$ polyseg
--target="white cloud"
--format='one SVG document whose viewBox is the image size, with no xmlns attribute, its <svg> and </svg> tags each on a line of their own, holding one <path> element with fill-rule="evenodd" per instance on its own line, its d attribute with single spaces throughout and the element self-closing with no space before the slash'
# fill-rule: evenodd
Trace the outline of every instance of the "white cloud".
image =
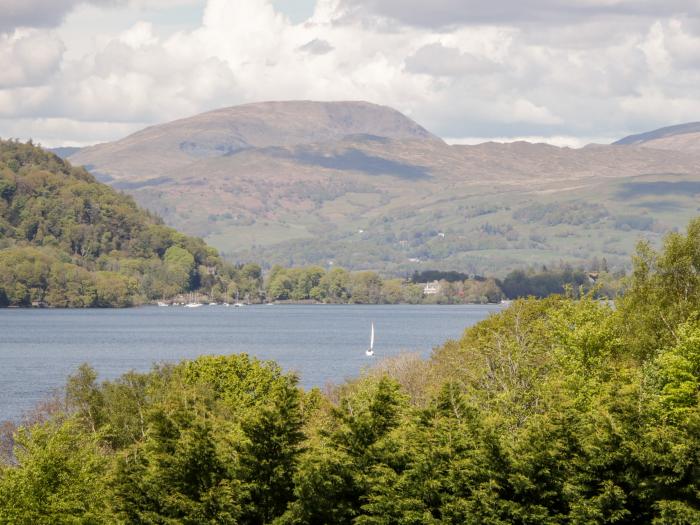
<svg viewBox="0 0 700 525">
<path fill-rule="evenodd" d="M 32 117 L 38 117 L 43 112 L 42 108 L 50 105 L 53 94 L 53 90 L 51 86 L 47 85 L 41 86 L 21 87 L 10 89 L 0 89 L 0 118 L 13 118 L 25 116 Z M 4 133 L 1 128 L 0 130 L 0 135 Z"/>
<path fill-rule="evenodd" d="M 414 73 L 421 73 L 436 76 L 445 76 L 449 77 L 460 76 L 467 74 L 487 74 L 498 71 L 498 64 L 481 56 L 461 51 L 457 48 L 444 46 L 440 41 L 423 46 L 412 55 L 406 58 L 405 62 L 407 70 Z"/>
<path fill-rule="evenodd" d="M 298 50 L 300 51 L 317 55 L 322 55 L 331 52 L 334 48 L 328 41 L 315 38 L 314 39 L 299 47 Z"/>
<path fill-rule="evenodd" d="M 568 136 L 518 136 L 488 137 L 458 137 L 460 138 L 448 137 L 444 140 L 449 144 L 458 145 L 476 145 L 488 142 L 505 143 L 523 141 L 533 143 L 545 143 L 561 147 L 580 148 L 590 144 L 608 144 L 620 138 L 618 135 L 600 136 L 592 137 Z"/>
<path fill-rule="evenodd" d="M 170 120 L 226 105 L 271 99 L 366 100 L 395 107 L 439 135 L 451 137 L 552 137 L 552 141 L 568 141 L 572 137 L 612 137 L 684 120 L 700 120 L 700 95 L 696 88 L 700 79 L 700 24 L 686 13 L 696 13 L 697 2 L 669 1 L 665 10 L 660 3 L 641 0 L 576 0 L 572 10 L 564 12 L 564 0 L 524 0 L 507 13 L 495 9 L 510 4 L 468 0 L 475 18 L 465 19 L 461 1 L 443 0 L 428 2 L 318 0 L 313 17 L 296 24 L 265 0 L 208 0 L 201 20 L 192 20 L 192 27 L 163 32 L 155 14 L 169 10 L 166 0 L 105 0 L 77 10 L 56 31 L 20 30 L 0 37 L 0 120 L 0 135 L 30 136 L 48 143 L 61 143 L 59 127 L 66 129 L 66 142 L 85 143 L 117 137 L 140 126 Z M 399 4 L 416 13 L 431 5 L 437 14 L 419 24 L 398 16 Z M 450 25 L 440 23 L 440 10 L 454 14 Z M 525 6 L 542 12 L 526 14 Z M 148 20 L 138 17 L 150 8 Z M 177 0 L 186 4 L 204 0 Z M 119 2 L 122 8 L 105 7 Z"/>
<path fill-rule="evenodd" d="M 571 22 L 578 23 L 586 19 L 616 16 L 621 17 L 693 15 L 700 15 L 700 6 L 696 0 L 497 0 L 434 0 L 427 2 L 423 0 L 339 0 L 336 12 L 343 18 L 363 18 L 373 14 L 396 20 L 408 24 L 421 27 L 452 27 L 466 24 L 471 25 L 487 24 L 492 25 L 508 25 L 516 23 L 540 23 L 559 24 Z"/>
<path fill-rule="evenodd" d="M 0 89 L 14 87 L 38 85 L 43 83 L 58 70 L 64 49 L 63 42 L 53 34 L 43 31 L 16 30 L 12 35 L 0 34 Z"/>
<path fill-rule="evenodd" d="M 117 123 L 113 122 L 88 122 L 62 118 L 6 119 L 0 118 L 0 138 L 18 138 L 27 139 L 31 138 L 47 147 L 62 146 L 75 146 L 80 147 L 108 141 L 113 139 L 116 133 L 120 136 L 125 136 L 147 126 L 146 122 Z M 32 133 L 27 136 L 27 129 L 31 129 Z"/>
<path fill-rule="evenodd" d="M 124 5 L 138 9 L 152 7 L 161 8 L 185 5 L 191 5 L 200 3 L 204 0 L 0 0 L 0 32 L 11 32 L 17 28 L 22 27 L 40 28 L 45 27 L 57 27 L 72 10 L 82 5 L 87 4 L 103 7 L 110 7 Z"/>
<path fill-rule="evenodd" d="M 152 24 L 145 22 L 139 22 L 121 34 L 119 40 L 125 44 L 135 49 L 150 46 L 157 44 L 157 38 L 154 36 L 153 31 Z"/>
</svg>

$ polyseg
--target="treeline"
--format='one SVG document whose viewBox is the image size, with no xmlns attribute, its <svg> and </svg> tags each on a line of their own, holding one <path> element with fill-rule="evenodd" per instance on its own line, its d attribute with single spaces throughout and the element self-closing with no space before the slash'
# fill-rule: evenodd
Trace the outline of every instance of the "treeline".
<svg viewBox="0 0 700 525">
<path fill-rule="evenodd" d="M 14 141 L 0 141 L 0 306 L 27 306 L 33 304 L 69 307 L 105 306 L 126 306 L 200 289 L 223 296 L 235 291 L 259 287 L 260 271 L 243 270 L 224 263 L 215 250 L 199 239 L 187 236 L 163 225 L 161 220 L 136 206 L 132 199 L 98 182 L 82 168 L 75 168 L 55 155 L 31 144 Z"/>
<path fill-rule="evenodd" d="M 444 281 L 452 283 L 456 282 L 465 281 L 471 278 L 477 280 L 483 280 L 484 278 L 480 276 L 466 274 L 461 272 L 453 271 L 426 270 L 419 272 L 415 270 L 410 279 L 414 283 L 424 283 L 434 281 Z"/>
<path fill-rule="evenodd" d="M 524 269 L 513 270 L 502 279 L 497 280 L 497 284 L 506 298 L 514 299 L 532 296 L 539 298 L 543 298 L 556 294 L 564 294 L 569 289 L 578 292 L 582 291 L 585 293 L 594 289 L 598 297 L 614 298 L 621 292 L 625 275 L 624 271 L 609 272 L 605 260 L 601 262 L 595 260 L 590 263 L 588 270 L 582 267 L 575 268 L 565 263 L 550 268 L 544 267 L 538 270 L 532 269 L 522 270 Z"/>
<path fill-rule="evenodd" d="M 422 287 L 415 285 L 408 285 L 401 279 L 383 279 L 378 273 L 369 271 L 359 272 L 350 272 L 341 268 L 333 268 L 329 271 L 317 266 L 301 268 L 285 268 L 276 265 L 270 271 L 266 279 L 265 293 L 268 300 L 312 300 L 329 303 L 359 303 L 363 304 L 400 303 L 420 303 L 424 294 Z"/>
<path fill-rule="evenodd" d="M 624 524 L 687 525 L 700 523 L 700 221 L 694 221 L 685 235 L 670 234 L 661 253 L 640 244 L 626 293 L 613 307 L 590 296 L 523 300 L 467 330 L 462 338 L 436 349 L 428 362 L 408 355 L 385 361 L 362 377 L 324 392 L 299 390 L 295 375 L 282 373 L 276 365 L 239 355 L 202 358 L 100 383 L 87 365 L 69 379 L 64 395 L 37 412 L 0 442 L 5 457 L 0 472 L 0 523 L 60 523 L 375 524 Z"/>
<path fill-rule="evenodd" d="M 415 304 L 436 303 L 440 304 L 489 303 L 499 302 L 504 297 L 495 280 L 484 278 L 448 281 L 439 281 L 438 287 L 435 293 L 425 294 L 425 282 L 421 283 L 399 278 L 387 279 L 372 271 L 350 272 L 341 268 L 334 268 L 328 271 L 318 266 L 299 268 L 285 268 L 275 265 L 265 278 L 265 294 L 268 300 L 275 301 L 289 300 L 294 301 L 310 300 L 327 303 L 394 304 L 400 303 Z"/>
<path fill-rule="evenodd" d="M 264 278 L 264 296 L 271 301 L 301 301 L 310 300 L 327 303 L 391 304 L 401 303 L 416 304 L 475 304 L 496 303 L 506 299 L 515 299 L 533 296 L 539 298 L 571 292 L 584 293 L 594 290 L 597 297 L 614 298 L 621 290 L 624 273 L 612 274 L 599 265 L 593 266 L 597 271 L 586 270 L 562 264 L 552 268 L 514 270 L 501 279 L 466 274 L 454 271 L 427 270 L 422 272 L 414 272 L 410 279 L 386 279 L 373 271 L 351 272 L 341 268 L 334 268 L 328 271 L 318 266 L 295 268 L 273 267 Z M 431 289 L 427 294 L 424 286 L 431 282 Z"/>
</svg>

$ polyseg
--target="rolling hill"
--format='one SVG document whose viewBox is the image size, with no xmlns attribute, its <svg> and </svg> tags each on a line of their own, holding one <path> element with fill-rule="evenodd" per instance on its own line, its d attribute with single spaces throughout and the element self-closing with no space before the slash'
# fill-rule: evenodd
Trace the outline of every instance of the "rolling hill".
<svg viewBox="0 0 700 525">
<path fill-rule="evenodd" d="M 97 181 L 85 171 L 34 145 L 0 140 L 0 306 L 19 306 L 40 305 L 60 307 L 127 306 L 201 289 L 212 296 L 225 297 L 232 283 L 242 284 L 238 270 L 223 261 L 216 251 L 199 239 L 186 236 L 162 224 L 161 220 L 145 210 L 138 208 L 133 199 Z"/>
<path fill-rule="evenodd" d="M 132 195 L 139 203 L 162 216 L 167 223 L 190 234 L 202 236 L 233 260 L 258 260 L 265 263 L 343 265 L 353 269 L 370 268 L 398 274 L 428 267 L 494 274 L 525 265 L 550 264 L 561 260 L 580 262 L 605 258 L 611 266 L 624 265 L 636 241 L 646 237 L 656 244 L 667 231 L 683 226 L 699 210 L 694 196 L 700 192 L 700 138 L 691 131 L 623 141 L 615 145 L 592 145 L 578 149 L 520 142 L 505 144 L 449 145 L 397 111 L 364 102 L 269 102 L 222 109 L 142 130 L 119 141 L 82 149 L 69 156 L 72 162 L 84 165 L 99 179 Z M 674 137 L 687 143 L 674 148 L 648 146 Z"/>
<path fill-rule="evenodd" d="M 626 137 L 614 143 L 614 145 L 637 145 L 652 148 L 685 152 L 691 152 L 700 153 L 700 122 L 688 123 L 666 127 L 651 131 Z"/>
</svg>

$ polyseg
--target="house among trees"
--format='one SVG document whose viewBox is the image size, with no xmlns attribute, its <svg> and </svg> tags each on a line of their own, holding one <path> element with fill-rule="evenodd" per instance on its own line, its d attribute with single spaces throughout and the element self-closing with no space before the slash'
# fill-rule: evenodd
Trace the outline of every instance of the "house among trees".
<svg viewBox="0 0 700 525">
<path fill-rule="evenodd" d="M 440 291 L 440 284 L 438 280 L 434 280 L 436 281 L 429 282 L 425 284 L 423 291 L 424 295 L 434 295 L 439 293 Z"/>
</svg>

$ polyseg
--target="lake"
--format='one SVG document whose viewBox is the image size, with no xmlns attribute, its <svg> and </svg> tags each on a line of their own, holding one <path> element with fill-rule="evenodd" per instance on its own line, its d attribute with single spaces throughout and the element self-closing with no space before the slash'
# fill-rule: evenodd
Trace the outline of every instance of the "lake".
<svg viewBox="0 0 700 525">
<path fill-rule="evenodd" d="M 101 379 L 112 379 L 129 370 L 146 371 L 156 362 L 173 362 L 206 354 L 225 354 L 245 352 L 257 358 L 275 360 L 286 370 L 299 372 L 301 385 L 307 388 L 341 382 L 356 375 L 376 360 L 404 352 L 418 352 L 426 358 L 433 348 L 447 340 L 460 337 L 465 328 L 500 310 L 500 305 L 431 306 L 427 305 L 258 305 L 242 307 L 204 306 L 199 308 L 147 307 L 128 309 L 0 309 L 0 420 L 16 420 L 54 390 L 63 386 L 67 377 L 82 363 L 89 362 L 99 373 Z M 371 321 L 376 325 L 375 358 L 366 358 Z"/>
</svg>

